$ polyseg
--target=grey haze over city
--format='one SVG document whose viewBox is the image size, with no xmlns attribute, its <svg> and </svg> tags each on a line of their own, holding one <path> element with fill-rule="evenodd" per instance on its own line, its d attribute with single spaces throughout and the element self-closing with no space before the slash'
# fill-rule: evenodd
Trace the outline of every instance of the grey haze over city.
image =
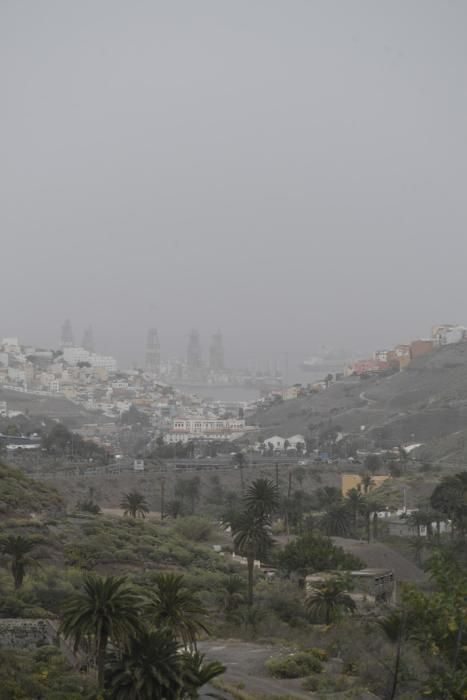
<svg viewBox="0 0 467 700">
<path fill-rule="evenodd" d="M 433 323 L 467 323 L 467 197 L 467 83 L 466 2 L 421 0 L 340 0 L 133 1 L 111 0 L 3 0 L 0 6 L 0 79 L 2 99 L 0 142 L 0 226 L 2 247 L 0 335 L 18 335 L 25 341 L 58 346 L 61 322 L 70 317 L 77 336 L 92 323 L 97 347 L 126 363 L 143 358 L 147 328 L 158 327 L 162 353 L 184 354 L 190 328 L 197 327 L 206 346 L 212 333 L 222 328 L 228 364 L 239 364 L 253 357 L 280 357 L 284 352 L 299 360 L 325 346 L 357 352 L 429 335 Z"/>
</svg>

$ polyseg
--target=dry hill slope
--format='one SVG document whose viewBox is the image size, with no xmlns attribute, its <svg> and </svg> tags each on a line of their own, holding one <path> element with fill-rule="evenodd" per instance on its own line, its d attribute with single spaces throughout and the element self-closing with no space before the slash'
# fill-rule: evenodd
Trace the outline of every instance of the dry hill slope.
<svg viewBox="0 0 467 700">
<path fill-rule="evenodd" d="M 381 379 L 360 380 L 353 378 L 334 384 L 325 392 L 300 399 L 285 402 L 269 409 L 258 411 L 253 420 L 260 428 L 261 434 L 266 438 L 276 433 L 286 436 L 296 433 L 310 434 L 329 424 L 339 426 L 347 433 L 359 432 L 362 425 L 366 426 L 367 432 L 382 448 L 408 442 L 430 443 L 467 429 L 467 343 L 446 347 L 416 360 L 404 371 Z"/>
</svg>

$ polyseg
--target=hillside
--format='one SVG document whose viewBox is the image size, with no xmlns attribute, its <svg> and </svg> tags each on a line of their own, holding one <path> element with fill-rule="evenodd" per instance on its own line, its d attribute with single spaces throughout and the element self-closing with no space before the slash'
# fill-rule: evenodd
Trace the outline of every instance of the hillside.
<svg viewBox="0 0 467 700">
<path fill-rule="evenodd" d="M 63 510 L 64 506 L 63 500 L 53 487 L 44 483 L 39 483 L 28 477 L 19 470 L 0 464 L 0 515 L 28 515 L 46 512 L 52 513 Z"/>
<path fill-rule="evenodd" d="M 39 418 L 43 418 L 53 420 L 59 420 L 70 427 L 79 427 L 85 423 L 95 423 L 99 421 L 99 414 L 86 411 L 85 409 L 63 397 L 56 396 L 46 396 L 0 388 L 0 401 L 6 401 L 9 410 L 14 411 L 19 411 L 32 419 Z"/>
<path fill-rule="evenodd" d="M 275 433 L 286 436 L 301 433 L 311 437 L 320 429 L 329 425 L 339 426 L 345 433 L 360 433 L 361 426 L 366 426 L 365 435 L 371 437 L 378 446 L 387 447 L 409 442 L 430 443 L 437 440 L 437 458 L 444 456 L 442 440 L 467 428 L 467 344 L 459 344 L 446 347 L 413 361 L 407 369 L 397 374 L 379 379 L 362 380 L 351 378 L 332 385 L 327 391 L 304 398 L 288 401 L 268 409 L 258 411 L 253 420 L 260 428 L 261 435 L 266 438 Z M 445 450 L 461 460 L 464 450 L 452 445 L 448 442 Z"/>
</svg>

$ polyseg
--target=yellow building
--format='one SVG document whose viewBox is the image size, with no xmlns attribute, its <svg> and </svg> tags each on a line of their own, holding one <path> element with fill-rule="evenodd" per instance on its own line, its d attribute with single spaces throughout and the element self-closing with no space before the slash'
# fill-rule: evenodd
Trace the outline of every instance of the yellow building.
<svg viewBox="0 0 467 700">
<path fill-rule="evenodd" d="M 362 490 L 362 477 L 357 474 L 341 474 L 341 491 L 344 498 L 350 490 L 354 488 L 358 490 Z M 371 475 L 372 483 L 370 486 L 369 490 L 372 491 L 377 488 L 388 479 L 391 477 L 387 475 Z"/>
</svg>

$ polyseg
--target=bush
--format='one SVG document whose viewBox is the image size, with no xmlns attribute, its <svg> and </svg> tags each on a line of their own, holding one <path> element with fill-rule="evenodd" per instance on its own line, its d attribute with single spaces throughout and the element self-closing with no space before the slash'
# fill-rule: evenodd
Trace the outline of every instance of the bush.
<svg viewBox="0 0 467 700">
<path fill-rule="evenodd" d="M 311 652 L 298 652 L 285 657 L 272 658 L 266 662 L 266 668 L 273 677 L 285 679 L 299 678 L 311 675 L 313 673 L 321 673 L 323 667 L 320 661 Z"/>
<path fill-rule="evenodd" d="M 314 692 L 318 691 L 320 686 L 319 678 L 315 676 L 308 676 L 303 680 L 302 685 L 303 690 Z"/>
<path fill-rule="evenodd" d="M 212 531 L 212 526 L 210 521 L 205 518 L 194 516 L 185 517 L 177 519 L 175 527 L 176 532 L 187 539 L 197 542 L 205 541 L 209 539 Z"/>
<path fill-rule="evenodd" d="M 306 651 L 322 662 L 326 662 L 329 658 L 329 655 L 327 651 L 323 649 L 315 647 L 314 647 L 307 650 Z"/>
<path fill-rule="evenodd" d="M 346 552 L 340 547 L 333 544 L 330 538 L 310 533 L 296 538 L 293 542 L 288 543 L 283 550 L 276 555 L 279 568 L 289 573 L 294 572 L 304 575 L 310 572 L 336 570 L 355 570 L 363 568 L 363 562 L 353 555 Z"/>
</svg>

